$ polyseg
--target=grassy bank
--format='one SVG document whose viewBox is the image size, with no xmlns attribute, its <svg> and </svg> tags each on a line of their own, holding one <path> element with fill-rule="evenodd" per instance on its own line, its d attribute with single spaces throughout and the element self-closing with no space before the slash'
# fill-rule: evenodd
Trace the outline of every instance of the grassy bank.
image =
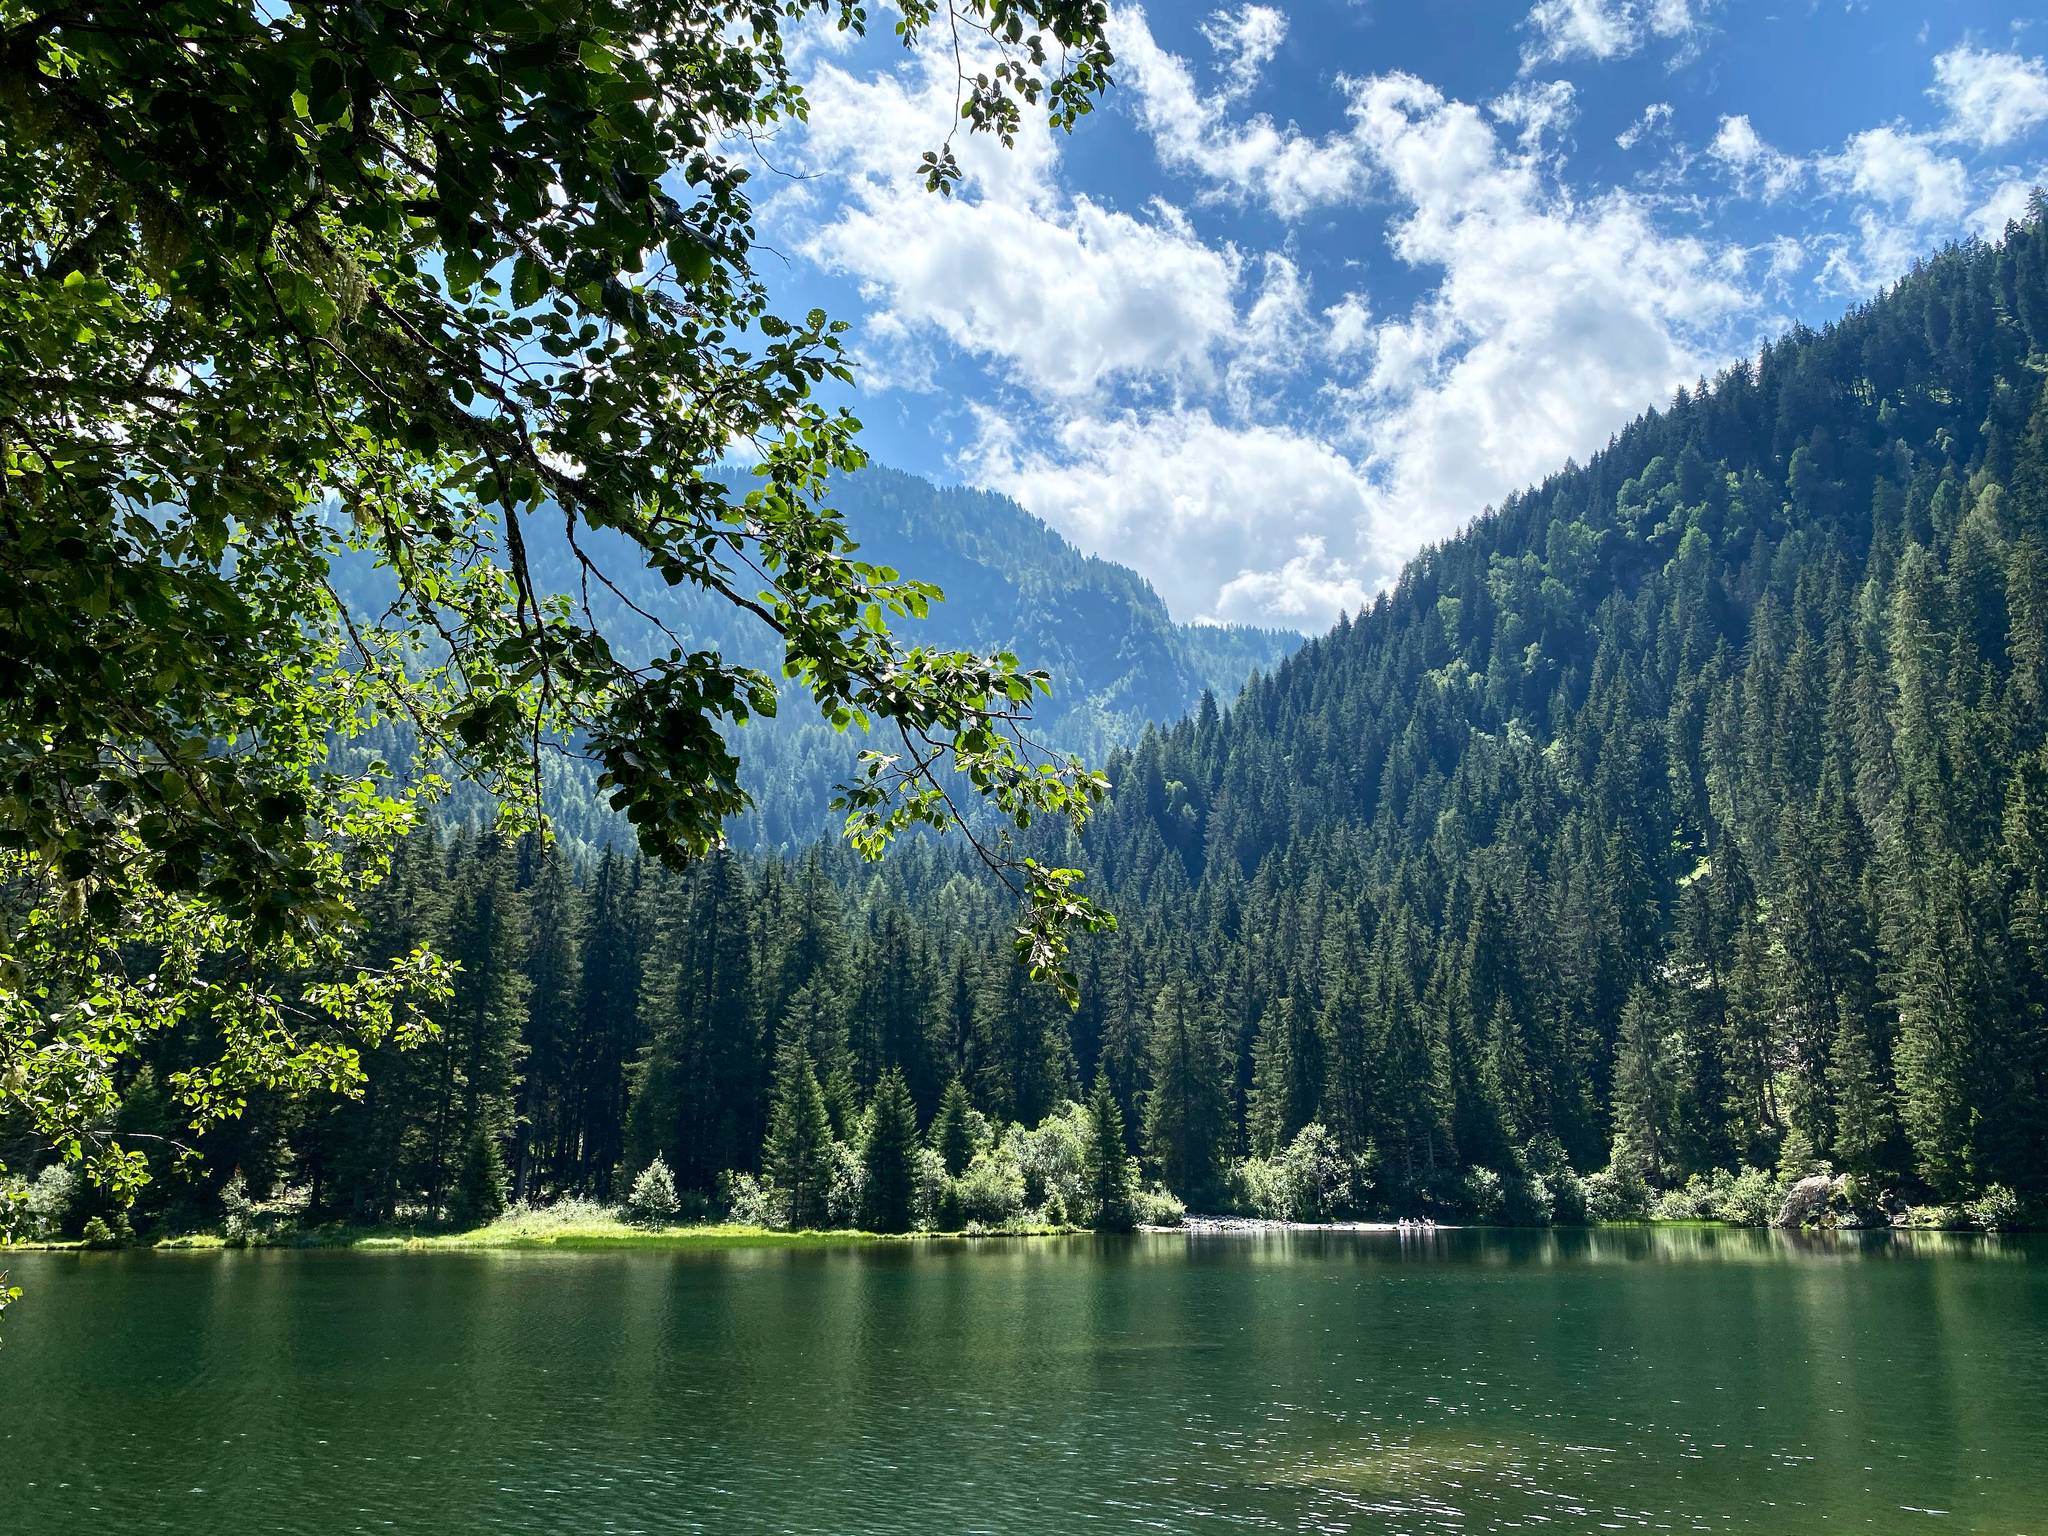
<svg viewBox="0 0 2048 1536">
<path fill-rule="evenodd" d="M 464 1231 L 395 1227 L 322 1226 L 233 1241 L 219 1233 L 180 1234 L 125 1245 L 133 1248 L 184 1251 L 240 1247 L 430 1251 L 502 1249 L 551 1249 L 569 1251 L 819 1247 L 876 1243 L 927 1241 L 940 1238 L 999 1238 L 1071 1235 L 1075 1227 L 1041 1226 L 945 1232 L 877 1233 L 851 1229 L 785 1230 L 734 1223 L 707 1223 L 649 1228 L 602 1215 L 580 1214 L 572 1220 L 552 1219 L 546 1210 L 512 1213 L 492 1223 Z M 75 1240 L 0 1244 L 0 1251 L 83 1251 L 91 1245 Z"/>
</svg>

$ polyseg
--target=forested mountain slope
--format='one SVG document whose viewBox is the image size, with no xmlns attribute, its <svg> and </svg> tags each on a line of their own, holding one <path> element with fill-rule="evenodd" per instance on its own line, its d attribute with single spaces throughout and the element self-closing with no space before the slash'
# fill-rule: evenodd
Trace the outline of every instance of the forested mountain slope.
<svg viewBox="0 0 2048 1536">
<path fill-rule="evenodd" d="M 1634 423 L 1586 466 L 1568 468 L 1412 562 L 1393 592 L 1250 687 L 1227 716 L 1204 711 L 1110 764 L 1117 794 L 1087 848 L 1127 920 L 1093 995 L 1122 996 L 1117 972 L 1141 968 L 1140 997 L 1175 975 L 1195 978 L 1252 1146 L 1283 1144 L 1311 1116 L 1421 1184 L 1458 1165 L 1510 1166 L 1533 1138 L 1557 1137 L 1581 1169 L 1615 1158 L 1655 1182 L 1784 1155 L 1954 1195 L 1997 1181 L 2040 1193 L 2048 1158 L 2048 250 L 2040 198 L 2002 243 L 1954 248 L 1820 334 L 1800 331 Z"/>
<path fill-rule="evenodd" d="M 1256 668 L 1268 667 L 1301 643 L 1292 632 L 1175 623 L 1150 585 L 1125 566 L 1083 555 L 1043 522 L 1003 496 L 930 482 L 886 468 L 870 468 L 836 482 L 833 496 L 866 560 L 940 586 L 946 596 L 922 622 L 905 618 L 893 626 L 907 644 L 1015 653 L 1025 665 L 1050 671 L 1055 692 L 1038 706 L 1033 736 L 1094 761 L 1136 738 L 1146 724 L 1185 714 L 1208 689 L 1233 694 Z M 619 654 L 638 661 L 673 644 L 651 619 L 664 621 L 688 647 L 709 649 L 778 677 L 783 657 L 773 634 L 732 605 L 692 587 L 670 587 L 620 538 L 586 534 L 585 548 L 599 558 L 616 591 L 586 582 L 551 519 L 529 519 L 526 535 L 538 585 L 587 600 Z M 728 828 L 735 845 L 755 849 L 801 847 L 837 826 L 827 806 L 833 786 L 849 777 L 861 747 L 893 743 L 833 731 L 798 688 L 791 686 L 776 718 L 749 721 L 738 744 L 755 808 Z M 553 779 L 550 810 L 572 843 L 587 846 L 614 842 L 622 828 L 595 797 L 593 773 L 566 771 Z M 358 607 L 372 610 L 384 600 L 389 578 L 365 557 L 340 573 L 339 588 Z M 408 744 L 388 731 L 358 744 L 402 763 Z M 467 820 L 483 820 L 489 808 L 472 793 L 458 798 L 453 811 Z"/>
<path fill-rule="evenodd" d="M 1768 1220 L 1786 1183 L 1827 1165 L 1856 1217 L 1878 1197 L 1981 1201 L 1997 1220 L 2048 1194 L 2048 233 L 2038 204 L 2001 244 L 1955 247 L 1826 331 L 1791 334 L 1415 560 L 1393 592 L 1245 688 L 1110 758 L 1114 797 L 1080 843 L 1039 852 L 1086 862 L 1122 920 L 1081 952 L 1082 1004 L 1071 1014 L 1010 961 L 1008 904 L 955 845 L 912 844 L 877 868 L 835 849 L 792 863 L 723 852 L 678 875 L 609 851 L 599 863 L 489 836 L 418 834 L 377 899 L 366 959 L 435 942 L 463 967 L 438 1035 L 416 1052 L 378 1051 L 363 1101 L 264 1102 L 209 1142 L 196 1184 L 152 1191 L 151 1202 L 207 1201 L 239 1166 L 255 1189 L 297 1183 L 315 1214 L 468 1216 L 493 1209 L 508 1165 L 519 1193 L 609 1192 L 660 1155 L 686 1192 L 747 1191 L 747 1209 L 855 1219 L 869 1106 L 896 1069 L 947 1163 L 926 1181 L 922 1220 L 1079 1214 L 1076 1097 L 1105 1078 L 1149 1172 L 1192 1200 L 1291 1214 L 1446 1212 L 1533 1221 L 1630 1212 L 1704 1174 L 1717 1194 L 1680 1207 Z M 1149 709 L 1206 674 L 1126 576 L 1048 543 L 1010 569 L 1045 574 L 1007 609 L 980 535 L 955 523 L 957 609 L 1004 632 L 1089 610 L 1130 654 L 1173 661 L 1170 685 L 1134 665 L 1086 673 L 1091 695 Z M 900 538 L 927 536 L 913 509 L 976 503 L 877 475 L 861 494 L 901 497 Z M 129 1086 L 133 1128 L 164 1129 L 147 1074 Z M 830 1183 L 792 1206 L 791 1168 Z M 1060 607 L 1070 581 L 1095 608 Z"/>
</svg>

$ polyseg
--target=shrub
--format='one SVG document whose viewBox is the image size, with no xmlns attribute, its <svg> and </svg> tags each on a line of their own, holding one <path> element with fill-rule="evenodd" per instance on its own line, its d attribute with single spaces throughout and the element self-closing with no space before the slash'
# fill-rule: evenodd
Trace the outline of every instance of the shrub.
<svg viewBox="0 0 2048 1536">
<path fill-rule="evenodd" d="M 1298 1133 L 1279 1159 L 1286 1175 L 1292 1217 L 1299 1220 L 1328 1221 L 1355 1214 L 1365 1198 L 1372 1182 L 1370 1160 L 1351 1155 L 1332 1132 L 1319 1122 L 1310 1122 Z"/>
<path fill-rule="evenodd" d="M 125 1216 L 117 1216 L 112 1223 L 99 1215 L 86 1220 L 82 1233 L 85 1248 L 96 1250 L 110 1250 L 125 1247 L 133 1238 L 133 1232 Z"/>
<path fill-rule="evenodd" d="M 1088 1203 L 1088 1160 L 1093 1127 L 1088 1109 L 1069 1100 L 1044 1119 L 1036 1128 L 1028 1131 L 1013 1125 L 1004 1139 L 1026 1181 L 1025 1205 L 1045 1206 L 1056 1199 L 1067 1212 L 1081 1211 Z"/>
<path fill-rule="evenodd" d="M 850 1143 L 834 1141 L 828 1153 L 828 1182 L 826 1194 L 824 1225 L 830 1228 L 855 1227 L 860 1217 L 866 1171 L 858 1148 Z"/>
<path fill-rule="evenodd" d="M 1522 1150 L 1522 1164 L 1531 1177 L 1531 1197 L 1540 1189 L 1552 1223 L 1582 1225 L 1588 1219 L 1586 1182 L 1572 1166 L 1561 1141 L 1552 1134 L 1530 1138 Z"/>
<path fill-rule="evenodd" d="M 1573 1169 L 1567 1166 L 1557 1172 L 1539 1175 L 1548 1191 L 1553 1223 L 1563 1225 L 1583 1225 L 1590 1219 L 1587 1181 Z"/>
<path fill-rule="evenodd" d="M 245 1246 L 255 1234 L 255 1203 L 250 1196 L 244 1176 L 238 1168 L 223 1188 L 220 1197 L 223 1213 L 222 1231 L 226 1243 L 235 1246 Z"/>
<path fill-rule="evenodd" d="M 635 1180 L 624 1203 L 623 1210 L 626 1220 L 638 1225 L 654 1227 L 672 1223 L 680 1213 L 681 1207 L 672 1173 L 664 1159 L 657 1155 Z"/>
<path fill-rule="evenodd" d="M 1640 1173 L 1629 1163 L 1610 1166 L 1585 1181 L 1585 1208 L 1587 1217 L 1594 1222 L 1635 1221 L 1646 1219 L 1649 1213 L 1651 1193 Z"/>
<path fill-rule="evenodd" d="M 1988 1232 L 2015 1230 L 2023 1225 L 2023 1208 L 2017 1195 L 2009 1187 L 1995 1184 L 1988 1187 L 1979 1198 L 1965 1203 L 1963 1210 L 1970 1225 Z"/>
<path fill-rule="evenodd" d="M 1535 1227 L 1547 1226 L 1553 1221 L 1553 1196 L 1548 1182 L 1542 1175 L 1525 1171 L 1514 1171 L 1503 1179 L 1502 1222 L 1512 1226 Z"/>
<path fill-rule="evenodd" d="M 953 1182 L 953 1204 L 962 1222 L 994 1228 L 1017 1220 L 1025 1209 L 1026 1191 L 1025 1178 L 1010 1145 L 1000 1144 L 976 1154 L 965 1173 Z"/>
<path fill-rule="evenodd" d="M 787 1196 L 767 1179 L 746 1172 L 728 1172 L 723 1178 L 723 1198 L 730 1221 L 742 1225 L 779 1229 L 789 1224 Z"/>
<path fill-rule="evenodd" d="M 81 1183 L 77 1169 L 68 1163 L 54 1163 L 42 1169 L 28 1189 L 23 1200 L 24 1222 L 27 1236 L 38 1240 L 58 1237 L 71 1224 Z"/>
<path fill-rule="evenodd" d="M 1175 1227 L 1184 1225 L 1186 1212 L 1184 1203 L 1170 1191 L 1158 1184 L 1137 1193 L 1135 1200 L 1137 1219 L 1142 1226 Z"/>
<path fill-rule="evenodd" d="M 1752 1167 L 1746 1167 L 1732 1177 L 1718 1172 L 1715 1177 L 1724 1182 L 1718 1185 L 1715 1218 L 1734 1225 L 1760 1227 L 1770 1225 L 1782 1201 L 1782 1191 L 1777 1181 L 1766 1171 Z"/>
<path fill-rule="evenodd" d="M 1708 1219 L 1703 1206 L 1710 1194 L 1700 1175 L 1694 1174 L 1684 1186 L 1657 1192 L 1651 1202 L 1650 1217 L 1659 1221 L 1688 1221 Z"/>
<path fill-rule="evenodd" d="M 1280 1160 L 1254 1157 L 1234 1162 L 1226 1168 L 1223 1183 L 1224 1206 L 1230 1212 L 1266 1220 L 1281 1221 L 1293 1219 L 1293 1195 L 1287 1172 Z"/>
<path fill-rule="evenodd" d="M 1466 1172 L 1463 1180 L 1462 1203 L 1467 1214 L 1476 1222 L 1490 1224 L 1499 1222 L 1505 1203 L 1502 1178 L 1495 1170 L 1482 1167 L 1473 1167 Z"/>
</svg>

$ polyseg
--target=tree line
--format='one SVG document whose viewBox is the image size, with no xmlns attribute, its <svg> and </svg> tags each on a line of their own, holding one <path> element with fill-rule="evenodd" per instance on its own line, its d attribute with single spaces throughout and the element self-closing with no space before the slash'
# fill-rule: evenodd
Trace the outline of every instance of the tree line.
<svg viewBox="0 0 2048 1536">
<path fill-rule="evenodd" d="M 286 1161 L 316 1210 L 363 1220 L 458 1215 L 466 1182 L 517 1198 L 610 1197 L 659 1157 L 686 1201 L 793 1200 L 790 1125 L 821 1161 L 861 1157 L 879 1119 L 929 1140 L 947 1102 L 978 1119 L 945 1177 L 984 1176 L 1042 1211 L 1085 1099 L 1112 1106 L 1144 1174 L 1192 1202 L 1295 1213 L 1474 1213 L 1532 1219 L 1641 1212 L 1657 1197 L 1832 1170 L 1897 1203 L 2048 1194 L 2048 394 L 2048 232 L 2040 199 L 2000 243 L 1955 246 L 1825 332 L 1800 331 L 1641 418 L 1584 467 L 1571 467 L 1413 561 L 1394 590 L 1244 689 L 1111 757 L 1109 802 L 1085 829 L 1041 833 L 1039 854 L 1085 865 L 1106 887 L 1121 926 L 1076 943 L 1077 1009 L 1009 962 L 1010 901 L 952 849 L 921 841 L 879 870 L 827 849 L 794 861 L 717 851 L 678 875 L 615 849 L 585 862 L 492 834 L 417 832 L 372 900 L 365 959 L 435 943 L 461 970 L 424 1048 L 376 1053 L 361 1098 L 259 1102 L 207 1151 L 214 1176 Z"/>
</svg>

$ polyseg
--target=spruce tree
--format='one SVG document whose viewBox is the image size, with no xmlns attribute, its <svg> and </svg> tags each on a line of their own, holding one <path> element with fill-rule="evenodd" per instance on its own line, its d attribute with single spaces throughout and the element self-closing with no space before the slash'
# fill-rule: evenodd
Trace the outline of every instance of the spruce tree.
<svg viewBox="0 0 2048 1536">
<path fill-rule="evenodd" d="M 1144 1130 L 1147 1152 L 1167 1185 L 1184 1198 L 1202 1198 L 1212 1190 L 1229 1135 L 1225 1083 L 1214 1037 L 1200 999 L 1191 984 L 1176 980 L 1162 988 L 1156 1001 L 1147 1054 L 1151 1085 L 1145 1100 Z"/>
<path fill-rule="evenodd" d="M 929 1144 L 942 1158 L 948 1175 L 956 1177 L 965 1171 L 975 1152 L 970 1116 L 972 1107 L 964 1084 L 957 1073 L 948 1081 L 928 1133 Z"/>
<path fill-rule="evenodd" d="M 766 1176 L 787 1202 L 787 1220 L 792 1229 L 807 1229 L 825 1226 L 833 1155 L 831 1125 L 824 1098 L 804 1038 L 793 1032 L 778 1050 L 768 1133 L 762 1155 Z"/>
<path fill-rule="evenodd" d="M 477 1123 L 471 1131 L 448 1203 L 449 1220 L 459 1227 L 472 1227 L 489 1224 L 506 1210 L 506 1188 L 509 1176 L 503 1150 L 497 1138 L 485 1124 Z"/>
<path fill-rule="evenodd" d="M 1098 1072 L 1089 1102 L 1090 1130 L 1085 1169 L 1088 1197 L 1088 1221 L 1099 1231 L 1128 1231 L 1136 1226 L 1135 1192 L 1130 1159 L 1125 1145 L 1122 1113 L 1105 1075 Z"/>
<path fill-rule="evenodd" d="M 916 1109 L 903 1074 L 893 1067 L 886 1070 L 876 1088 L 862 1151 L 861 1223 L 871 1231 L 902 1232 L 910 1230 L 913 1214 L 914 1158 L 918 1141 Z"/>
</svg>

